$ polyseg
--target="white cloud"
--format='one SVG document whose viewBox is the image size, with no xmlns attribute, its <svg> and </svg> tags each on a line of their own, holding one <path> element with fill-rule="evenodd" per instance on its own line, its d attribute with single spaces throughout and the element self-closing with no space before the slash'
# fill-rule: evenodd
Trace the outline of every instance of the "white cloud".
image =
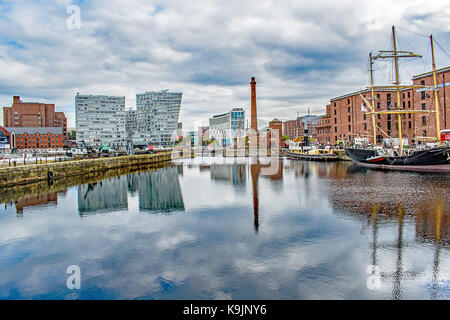
<svg viewBox="0 0 450 320">
<path fill-rule="evenodd" d="M 143 1 L 100 0 L 96 1 L 42 1 L 18 0 L 0 4 L 0 106 L 11 105 L 12 95 L 21 95 L 23 99 L 54 103 L 65 111 L 72 109 L 76 92 L 98 94 L 126 95 L 127 107 L 134 107 L 136 93 L 167 88 L 184 92 L 181 117 L 185 128 L 190 128 L 196 120 L 229 110 L 233 106 L 242 105 L 249 109 L 249 81 L 251 76 L 256 76 L 258 84 L 258 96 L 259 116 L 266 121 L 276 117 L 283 119 L 295 117 L 297 111 L 306 113 L 308 108 L 315 112 L 321 112 L 330 98 L 365 86 L 368 51 L 381 49 L 393 24 L 418 33 L 433 33 L 444 47 L 450 48 L 450 4 L 440 1 L 395 1 L 313 1 L 195 1 L 191 0 Z M 81 29 L 68 30 L 66 26 L 66 6 L 77 3 L 81 9 Z M 414 48 L 426 53 L 427 39 L 399 29 L 401 34 Z M 449 65 L 449 58 L 438 52 L 438 64 Z M 418 69 L 411 66 L 411 73 Z"/>
</svg>

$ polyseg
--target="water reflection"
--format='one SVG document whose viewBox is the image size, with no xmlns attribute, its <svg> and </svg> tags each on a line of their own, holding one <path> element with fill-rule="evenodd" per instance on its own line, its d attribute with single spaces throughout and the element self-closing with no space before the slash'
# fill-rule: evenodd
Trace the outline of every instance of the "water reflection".
<svg viewBox="0 0 450 320">
<path fill-rule="evenodd" d="M 163 211 L 184 210 L 184 204 L 178 177 L 178 172 L 176 167 L 170 167 L 153 172 L 143 172 L 138 174 L 139 209 L 149 211 Z"/>
<path fill-rule="evenodd" d="M 58 180 L 43 194 L 30 187 L 0 194 L 0 200 L 8 206 L 0 212 L 0 298 L 167 298 L 304 299 L 319 298 L 447 299 L 450 278 L 449 233 L 449 177 L 444 175 L 385 172 L 357 169 L 349 163 L 317 163 L 277 159 L 278 169 L 271 175 L 263 175 L 270 163 L 257 158 L 219 160 L 215 158 L 196 163 L 196 159 L 181 160 L 163 168 L 123 172 L 87 181 L 71 182 L 64 187 Z M 75 293 L 65 290 L 65 267 L 78 262 L 86 273 L 82 291 Z M 19 220 L 11 213 L 10 208 L 26 213 Z M 183 210 L 183 214 L 142 214 L 142 212 L 164 213 Z M 79 219 L 88 215 L 91 219 Z M 61 275 L 55 278 L 55 270 Z"/>
<path fill-rule="evenodd" d="M 86 184 L 78 186 L 78 209 L 80 216 L 94 214 L 100 212 L 111 212 L 124 210 L 128 208 L 127 197 L 127 176 L 120 176 L 114 178 Z"/>
</svg>

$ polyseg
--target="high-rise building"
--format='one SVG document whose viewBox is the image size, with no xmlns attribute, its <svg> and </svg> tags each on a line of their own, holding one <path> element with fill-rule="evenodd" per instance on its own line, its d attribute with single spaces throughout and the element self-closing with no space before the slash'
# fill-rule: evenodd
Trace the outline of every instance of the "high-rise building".
<svg viewBox="0 0 450 320">
<path fill-rule="evenodd" d="M 174 144 L 176 136 L 182 97 L 182 92 L 170 92 L 166 89 L 158 92 L 148 92 L 136 95 L 137 119 L 137 130 L 133 137 L 133 145 L 142 145 L 169 146 Z"/>
<path fill-rule="evenodd" d="M 67 131 L 67 118 L 63 112 L 55 112 L 55 104 L 47 104 L 36 102 L 23 102 L 20 100 L 20 96 L 13 96 L 13 103 L 11 107 L 3 107 L 3 127 L 61 127 L 64 137 L 64 145 L 67 145 L 68 140 Z"/>
<path fill-rule="evenodd" d="M 138 110 L 130 109 L 126 111 L 126 131 L 127 135 L 133 135 L 137 130 L 137 111 Z"/>
<path fill-rule="evenodd" d="M 75 98 L 76 124 L 77 143 L 79 147 L 83 147 L 84 143 L 89 146 L 96 147 L 101 147 L 105 145 L 116 150 L 125 150 L 126 146 L 125 118 L 125 96 L 83 95 L 77 94 Z"/>
</svg>

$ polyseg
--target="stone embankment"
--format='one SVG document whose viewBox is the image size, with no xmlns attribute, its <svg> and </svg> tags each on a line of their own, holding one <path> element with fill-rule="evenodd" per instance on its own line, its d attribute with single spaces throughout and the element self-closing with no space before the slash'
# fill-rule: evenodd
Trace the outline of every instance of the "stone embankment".
<svg viewBox="0 0 450 320">
<path fill-rule="evenodd" d="M 0 168 L 0 188 L 58 179 L 68 177 L 82 175 L 87 175 L 98 172 L 106 171 L 112 169 L 116 169 L 130 167 L 136 167 L 170 161 L 172 160 L 172 153 L 166 152 L 167 153 L 149 154 L 101 158 L 59 162 L 44 164 L 28 165 L 12 167 Z"/>
</svg>

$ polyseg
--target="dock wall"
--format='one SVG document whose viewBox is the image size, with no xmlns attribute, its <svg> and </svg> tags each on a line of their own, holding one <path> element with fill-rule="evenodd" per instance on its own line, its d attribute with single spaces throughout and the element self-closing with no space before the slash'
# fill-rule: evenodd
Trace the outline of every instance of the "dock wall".
<svg viewBox="0 0 450 320">
<path fill-rule="evenodd" d="M 116 169 L 128 167 L 136 167 L 170 161 L 172 160 L 172 154 L 168 151 L 167 153 L 151 154 L 101 158 L 59 162 L 45 164 L 27 165 L 12 167 L 0 168 L 0 188 L 51 180 L 80 175 L 87 175 L 112 169 Z"/>
</svg>

